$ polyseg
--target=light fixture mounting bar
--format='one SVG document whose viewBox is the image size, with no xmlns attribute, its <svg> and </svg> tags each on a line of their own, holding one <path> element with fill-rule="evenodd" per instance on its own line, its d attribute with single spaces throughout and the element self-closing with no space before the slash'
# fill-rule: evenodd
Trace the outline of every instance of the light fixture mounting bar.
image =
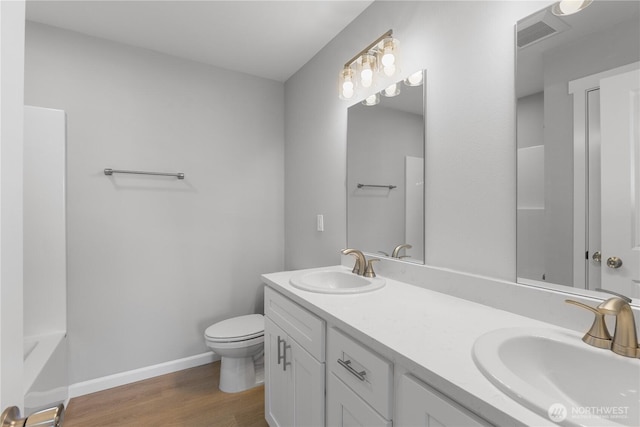
<svg viewBox="0 0 640 427">
<path fill-rule="evenodd" d="M 348 68 L 364 54 L 369 52 L 376 45 L 386 38 L 392 37 L 393 33 L 393 29 L 390 29 L 365 48 L 355 55 L 352 59 L 345 63 L 344 68 Z"/>
</svg>

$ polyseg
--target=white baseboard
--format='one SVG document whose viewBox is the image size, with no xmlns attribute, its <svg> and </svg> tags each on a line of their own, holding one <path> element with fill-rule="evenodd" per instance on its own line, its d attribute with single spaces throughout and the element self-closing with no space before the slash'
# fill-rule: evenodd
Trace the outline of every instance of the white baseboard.
<svg viewBox="0 0 640 427">
<path fill-rule="evenodd" d="M 220 360 L 220 357 L 212 352 L 202 353 L 202 354 L 133 370 L 77 383 L 69 386 L 69 399 L 131 383 L 162 375 L 194 367 Z"/>
</svg>

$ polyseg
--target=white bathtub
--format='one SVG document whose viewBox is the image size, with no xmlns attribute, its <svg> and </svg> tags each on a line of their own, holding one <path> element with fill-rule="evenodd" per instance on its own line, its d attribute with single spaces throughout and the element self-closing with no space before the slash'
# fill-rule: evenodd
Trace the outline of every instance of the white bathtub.
<svg viewBox="0 0 640 427">
<path fill-rule="evenodd" d="M 62 403 L 66 403 L 68 396 L 68 386 L 66 352 L 66 332 L 54 332 L 49 334 L 25 337 L 24 342 L 24 373 L 25 413 L 30 413 Z"/>
</svg>

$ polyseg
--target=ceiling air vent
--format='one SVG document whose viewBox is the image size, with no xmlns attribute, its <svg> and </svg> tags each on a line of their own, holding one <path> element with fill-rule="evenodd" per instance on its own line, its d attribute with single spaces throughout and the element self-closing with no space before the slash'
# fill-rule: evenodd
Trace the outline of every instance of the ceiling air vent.
<svg viewBox="0 0 640 427">
<path fill-rule="evenodd" d="M 522 48 L 542 40 L 569 29 L 569 25 L 548 11 L 544 11 L 534 15 L 518 23 L 517 30 L 517 47 Z"/>
</svg>

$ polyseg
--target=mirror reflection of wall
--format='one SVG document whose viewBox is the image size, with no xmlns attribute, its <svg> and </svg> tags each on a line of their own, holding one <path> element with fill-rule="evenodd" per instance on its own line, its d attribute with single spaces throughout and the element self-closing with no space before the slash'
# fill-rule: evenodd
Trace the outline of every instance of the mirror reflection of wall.
<svg viewBox="0 0 640 427">
<path fill-rule="evenodd" d="M 551 283 L 586 289 L 605 288 L 625 293 L 632 297 L 640 298 L 640 240 L 636 252 L 630 247 L 625 248 L 603 247 L 608 234 L 599 215 L 608 207 L 600 201 L 602 182 L 608 178 L 600 175 L 600 148 L 610 148 L 611 144 L 600 136 L 601 122 L 600 83 L 603 79 L 632 70 L 640 59 L 640 3 L 623 1 L 593 2 L 587 9 L 574 15 L 558 17 L 552 14 L 550 7 L 519 21 L 517 25 L 517 71 L 516 75 L 518 160 L 518 256 L 517 273 L 519 282 L 538 284 Z M 640 224 L 639 214 L 634 211 L 629 219 L 630 201 L 627 196 L 627 205 L 619 210 L 619 220 L 629 224 Z M 608 268 L 606 261 L 623 253 L 627 261 L 620 269 Z M 613 282 L 624 279 L 627 284 L 618 286 Z M 627 176 L 627 185 L 633 181 L 633 176 Z M 602 262 L 597 262 L 598 253 L 602 254 Z"/>
<path fill-rule="evenodd" d="M 349 247 L 356 248 L 378 257 L 392 256 L 395 248 L 401 245 L 411 245 L 396 252 L 396 257 L 413 262 L 424 263 L 424 85 L 412 86 L 400 84 L 400 94 L 394 97 L 381 96 L 379 105 L 369 106 L 359 103 L 349 108 L 347 144 L 347 241 Z"/>
</svg>

